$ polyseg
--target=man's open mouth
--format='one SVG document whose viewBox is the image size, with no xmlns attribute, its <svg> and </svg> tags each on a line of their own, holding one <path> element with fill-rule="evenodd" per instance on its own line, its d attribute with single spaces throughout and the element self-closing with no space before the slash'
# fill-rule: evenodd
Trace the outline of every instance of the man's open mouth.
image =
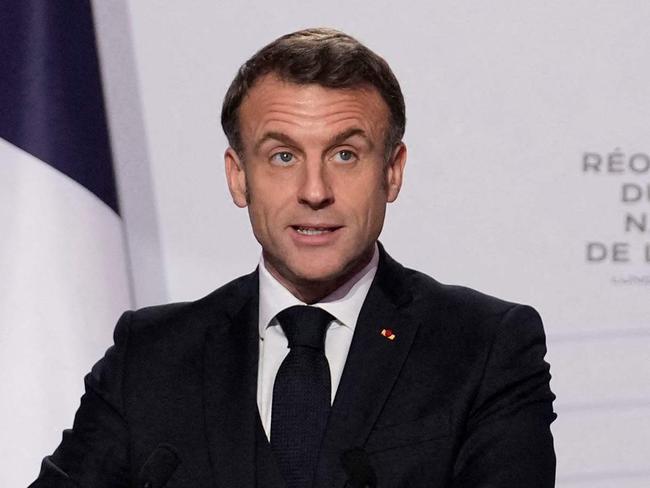
<svg viewBox="0 0 650 488">
<path fill-rule="evenodd" d="M 335 226 L 319 227 L 305 226 L 297 225 L 291 227 L 302 235 L 319 235 L 332 232 L 340 228 Z"/>
</svg>

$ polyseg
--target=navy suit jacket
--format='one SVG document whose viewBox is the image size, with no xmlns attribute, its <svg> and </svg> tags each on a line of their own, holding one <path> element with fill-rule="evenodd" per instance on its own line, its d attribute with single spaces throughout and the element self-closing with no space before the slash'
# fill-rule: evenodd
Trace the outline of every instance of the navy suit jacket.
<svg viewBox="0 0 650 488">
<path fill-rule="evenodd" d="M 502 301 L 462 287 L 444 285 L 419 272 L 404 268 L 389 257 L 381 246 L 378 270 L 359 317 L 345 367 L 333 404 L 315 480 L 315 488 L 354 486 L 342 460 L 351 451 L 378 487 L 547 488 L 554 486 L 555 460 L 550 425 L 554 418 L 543 328 L 538 314 L 530 307 Z M 62 442 L 53 455 L 44 458 L 40 475 L 31 487 L 122 487 L 141 486 L 177 488 L 283 486 L 262 429 L 256 402 L 258 350 L 258 276 L 255 272 L 237 279 L 196 302 L 151 307 L 122 315 L 116 327 L 113 345 L 85 378 L 85 391 L 72 429 L 65 431 Z M 395 336 L 391 341 L 380 332 L 390 328 Z"/>
</svg>

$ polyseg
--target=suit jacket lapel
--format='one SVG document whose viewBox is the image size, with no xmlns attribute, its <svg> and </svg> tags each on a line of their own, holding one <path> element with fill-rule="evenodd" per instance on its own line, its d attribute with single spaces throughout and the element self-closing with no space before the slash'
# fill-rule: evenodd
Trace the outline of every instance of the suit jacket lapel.
<svg viewBox="0 0 650 488">
<path fill-rule="evenodd" d="M 341 456 L 346 450 L 363 446 L 391 390 L 410 348 L 418 326 L 417 321 L 411 319 L 406 306 L 411 300 L 404 268 L 387 255 L 380 244 L 380 259 L 377 273 L 361 311 L 344 370 L 333 405 L 322 449 L 315 487 L 326 488 L 343 486 L 347 478 L 341 463 Z M 391 340 L 381 334 L 382 329 L 391 329 L 396 339 Z"/>
<path fill-rule="evenodd" d="M 206 427 L 210 456 L 217 486 L 255 487 L 255 451 L 257 416 L 256 390 L 258 355 L 258 280 L 256 271 L 243 281 L 239 300 L 233 300 L 230 313 L 216 312 L 214 317 L 205 318 L 215 323 L 207 328 L 204 357 L 204 398 Z M 219 309 L 219 304 L 215 304 L 215 311 Z"/>
</svg>

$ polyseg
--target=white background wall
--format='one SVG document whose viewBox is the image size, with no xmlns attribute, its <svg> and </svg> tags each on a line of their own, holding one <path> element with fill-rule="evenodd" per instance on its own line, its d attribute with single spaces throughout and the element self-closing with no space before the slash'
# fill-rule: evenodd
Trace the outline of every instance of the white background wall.
<svg viewBox="0 0 650 488">
<path fill-rule="evenodd" d="M 351 33 L 387 59 L 401 83 L 407 102 L 409 158 L 403 195 L 389 209 L 382 240 L 391 254 L 404 264 L 425 271 L 441 281 L 465 284 L 511 300 L 534 304 L 545 319 L 558 418 L 553 427 L 558 455 L 558 487 L 649 487 L 650 415 L 650 265 L 642 254 L 650 236 L 650 194 L 634 204 L 621 202 L 622 184 L 650 185 L 650 171 L 641 171 L 650 149 L 650 27 L 650 3 L 643 1 L 497 1 L 485 2 L 419 1 L 278 1 L 268 5 L 252 2 L 117 0 L 95 3 L 119 164 L 139 305 L 196 298 L 254 267 L 260 251 L 250 232 L 246 213 L 231 204 L 225 183 L 222 155 L 227 144 L 219 126 L 221 98 L 240 64 L 263 45 L 282 34 L 308 26 L 331 26 Z M 626 242 L 629 247 L 630 262 L 586 262 L 586 243 Z M 609 156 L 614 173 L 583 172 L 584 153 L 598 153 L 605 170 Z M 646 231 L 624 230 L 626 212 L 649 219 Z M 637 173 L 625 168 L 636 153 L 633 163 Z"/>
</svg>

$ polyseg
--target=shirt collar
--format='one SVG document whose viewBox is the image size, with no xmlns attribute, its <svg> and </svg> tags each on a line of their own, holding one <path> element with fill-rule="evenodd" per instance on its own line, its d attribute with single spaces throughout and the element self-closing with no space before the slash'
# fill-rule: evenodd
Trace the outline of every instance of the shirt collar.
<svg viewBox="0 0 650 488">
<path fill-rule="evenodd" d="M 340 324 L 349 328 L 354 331 L 361 309 L 377 270 L 379 255 L 377 244 L 375 243 L 373 256 L 367 265 L 340 287 L 317 303 L 312 304 L 325 310 L 334 316 Z M 264 338 L 266 328 L 270 325 L 275 325 L 272 321 L 279 312 L 293 305 L 304 305 L 306 304 L 297 298 L 278 281 L 267 269 L 262 255 L 260 259 L 259 268 L 259 337 Z"/>
</svg>

